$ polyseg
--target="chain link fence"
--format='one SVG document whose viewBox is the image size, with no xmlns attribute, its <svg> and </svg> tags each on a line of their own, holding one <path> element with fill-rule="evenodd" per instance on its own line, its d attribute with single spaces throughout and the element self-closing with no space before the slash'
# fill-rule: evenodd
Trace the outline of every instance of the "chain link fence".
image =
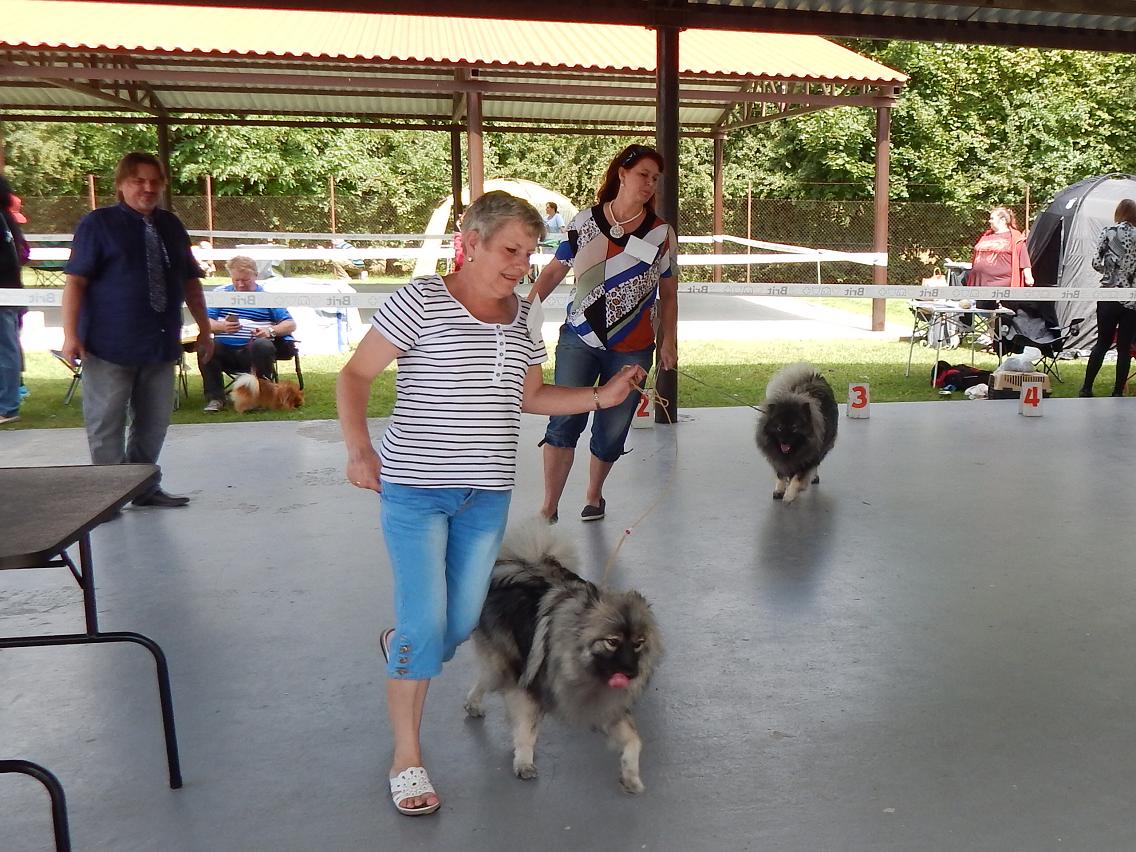
<svg viewBox="0 0 1136 852">
<path fill-rule="evenodd" d="M 333 207 L 329 196 L 217 196 L 211 202 L 205 196 L 176 196 L 172 206 L 189 230 L 208 230 L 211 216 L 214 231 L 326 233 L 422 233 L 435 205 L 431 200 L 411 210 L 400 209 L 387 199 L 375 196 L 337 196 Z M 873 251 L 873 202 L 861 201 L 736 198 L 724 200 L 723 233 L 769 242 L 849 252 Z M 916 284 L 947 259 L 969 260 L 975 240 L 985 228 L 985 211 L 965 212 L 947 204 L 895 201 L 889 208 L 889 283 Z M 28 233 L 70 234 L 91 203 L 88 196 L 24 197 Z M 816 283 L 818 272 L 815 263 L 723 265 L 722 280 L 736 282 Z M 821 283 L 863 283 L 871 281 L 871 266 L 844 262 L 824 262 L 820 268 Z M 680 209 L 679 233 L 689 235 L 713 234 L 713 209 L 688 205 Z M 683 253 L 746 253 L 744 246 L 683 243 Z M 713 275 L 712 267 L 693 266 L 682 269 L 684 281 L 710 281 Z M 411 261 L 390 261 L 382 272 L 395 275 L 410 271 Z M 257 239 L 214 239 L 217 248 L 226 248 Z M 307 268 L 302 263 L 290 268 L 291 275 L 317 272 L 318 262 Z M 96 205 L 114 204 L 114 197 L 96 197 Z M 1014 209 L 1023 222 L 1024 209 Z"/>
</svg>

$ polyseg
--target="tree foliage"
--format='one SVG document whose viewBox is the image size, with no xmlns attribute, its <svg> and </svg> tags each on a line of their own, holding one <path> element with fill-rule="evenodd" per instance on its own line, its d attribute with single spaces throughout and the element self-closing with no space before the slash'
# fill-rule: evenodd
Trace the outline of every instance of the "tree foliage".
<svg viewBox="0 0 1136 852">
<path fill-rule="evenodd" d="M 1136 171 L 1136 88 L 1129 83 L 1136 71 L 1136 56 L 919 43 L 855 41 L 849 46 L 911 76 L 893 112 L 891 193 L 894 200 L 944 202 L 966 211 L 998 203 L 1020 203 L 1028 186 L 1036 206 L 1064 186 L 1093 174 Z M 200 194 L 207 174 L 217 195 L 325 195 L 331 176 L 342 195 L 376 196 L 405 215 L 433 206 L 450 192 L 449 134 L 416 131 L 180 126 L 171 132 L 175 194 Z M 840 200 L 868 199 L 873 193 L 875 115 L 865 108 L 836 108 L 735 132 L 726 142 L 725 194 L 731 198 L 746 196 Z M 26 195 L 84 194 L 86 173 L 99 175 L 101 195 L 109 195 L 113 165 L 124 150 L 156 148 L 155 132 L 150 126 L 105 124 L 95 119 L 82 123 L 9 123 L 5 127 L 9 176 Z M 537 181 L 583 204 L 593 199 L 596 182 L 613 153 L 630 140 L 624 136 L 486 134 L 486 177 L 518 177 Z M 706 207 L 712 194 L 712 146 L 708 139 L 686 139 L 679 154 L 684 206 Z"/>
</svg>

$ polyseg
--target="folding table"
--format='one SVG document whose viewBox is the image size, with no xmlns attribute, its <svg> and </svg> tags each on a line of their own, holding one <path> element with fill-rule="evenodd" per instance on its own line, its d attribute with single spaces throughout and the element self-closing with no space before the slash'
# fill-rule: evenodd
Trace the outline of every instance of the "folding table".
<svg viewBox="0 0 1136 852">
<path fill-rule="evenodd" d="M 167 662 L 161 647 L 150 638 L 135 632 L 106 632 L 99 630 L 90 535 L 93 529 L 110 518 L 131 499 L 149 491 L 158 479 L 158 467 L 148 464 L 0 468 L 0 527 L 5 533 L 0 539 L 0 571 L 66 566 L 82 589 L 85 620 L 85 632 L 11 637 L 0 637 L 0 649 L 23 647 L 130 642 L 144 646 L 154 656 L 163 722 L 170 787 L 180 788 L 182 783 Z M 0 761 L 0 771 L 19 771 L 37 778 L 48 788 L 56 816 L 57 848 L 62 848 L 59 838 L 60 816 L 65 830 L 66 818 L 61 787 L 48 770 L 26 761 Z M 67 552 L 69 548 L 78 545 L 78 565 Z"/>
</svg>

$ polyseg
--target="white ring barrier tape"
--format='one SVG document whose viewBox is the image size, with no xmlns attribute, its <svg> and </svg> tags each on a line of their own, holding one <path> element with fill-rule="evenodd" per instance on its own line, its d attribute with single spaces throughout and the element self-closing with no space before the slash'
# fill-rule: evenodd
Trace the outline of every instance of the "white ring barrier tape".
<svg viewBox="0 0 1136 852">
<path fill-rule="evenodd" d="M 712 295 L 814 298 L 872 298 L 914 300 L 934 302 L 948 300 L 1039 302 L 1095 301 L 1124 302 L 1136 300 L 1136 288 L 1066 288 L 1054 287 L 1010 288 L 975 287 L 929 287 L 902 285 L 825 285 L 779 284 L 691 283 L 678 285 L 680 295 Z M 305 307 L 334 309 L 351 308 L 377 308 L 391 293 L 358 293 L 266 292 L 206 291 L 205 300 L 210 307 Z M 61 304 L 62 288 L 0 289 L 0 306 L 57 306 Z M 560 294 L 555 293 L 545 300 L 545 305 L 558 306 L 566 305 L 569 297 L 566 291 Z M 526 283 L 517 291 L 522 295 L 528 294 Z"/>
</svg>

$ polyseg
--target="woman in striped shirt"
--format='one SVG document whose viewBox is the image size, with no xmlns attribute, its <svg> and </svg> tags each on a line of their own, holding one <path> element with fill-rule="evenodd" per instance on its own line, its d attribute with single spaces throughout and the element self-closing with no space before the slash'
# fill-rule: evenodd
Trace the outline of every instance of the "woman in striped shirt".
<svg viewBox="0 0 1136 852">
<path fill-rule="evenodd" d="M 381 645 L 387 660 L 388 709 L 395 742 L 391 776 L 392 799 L 400 812 L 413 815 L 432 813 L 440 803 L 421 763 L 420 728 L 428 685 L 476 626 L 505 527 L 514 479 L 521 412 L 556 415 L 610 408 L 623 403 L 646 376 L 641 368 L 629 366 L 601 387 L 573 388 L 544 385 L 541 364 L 548 359 L 536 317 L 530 322 L 529 303 L 513 293 L 545 228 L 541 216 L 530 204 L 501 191 L 484 194 L 467 209 L 462 225 L 467 259 L 461 269 L 445 277 L 431 276 L 414 280 L 391 296 L 375 314 L 370 330 L 340 374 L 337 385 L 338 412 L 348 454 L 346 476 L 353 485 L 381 493 L 383 533 L 394 576 L 396 626 L 382 634 Z M 373 380 L 395 359 L 398 363 L 395 406 L 377 454 L 367 431 L 366 408 Z"/>
<path fill-rule="evenodd" d="M 674 268 L 676 239 L 673 229 L 654 213 L 655 190 L 665 164 L 660 154 L 649 146 L 631 145 L 622 150 L 609 165 L 597 191 L 597 204 L 575 216 L 554 260 L 544 267 L 529 296 L 543 301 L 572 268 L 575 274 L 575 287 L 556 350 L 555 380 L 558 385 L 591 386 L 608 379 L 628 363 L 650 370 L 659 329 L 659 366 L 666 371 L 677 366 L 677 281 Z M 619 407 L 592 415 L 589 475 L 582 521 L 602 520 L 607 507 L 601 491 L 614 463 L 622 454 L 638 398 L 630 398 Z M 574 460 L 575 447 L 587 423 L 587 414 L 551 417 L 544 441 L 545 496 L 541 513 L 555 523 L 558 517 L 558 504 Z"/>
</svg>

